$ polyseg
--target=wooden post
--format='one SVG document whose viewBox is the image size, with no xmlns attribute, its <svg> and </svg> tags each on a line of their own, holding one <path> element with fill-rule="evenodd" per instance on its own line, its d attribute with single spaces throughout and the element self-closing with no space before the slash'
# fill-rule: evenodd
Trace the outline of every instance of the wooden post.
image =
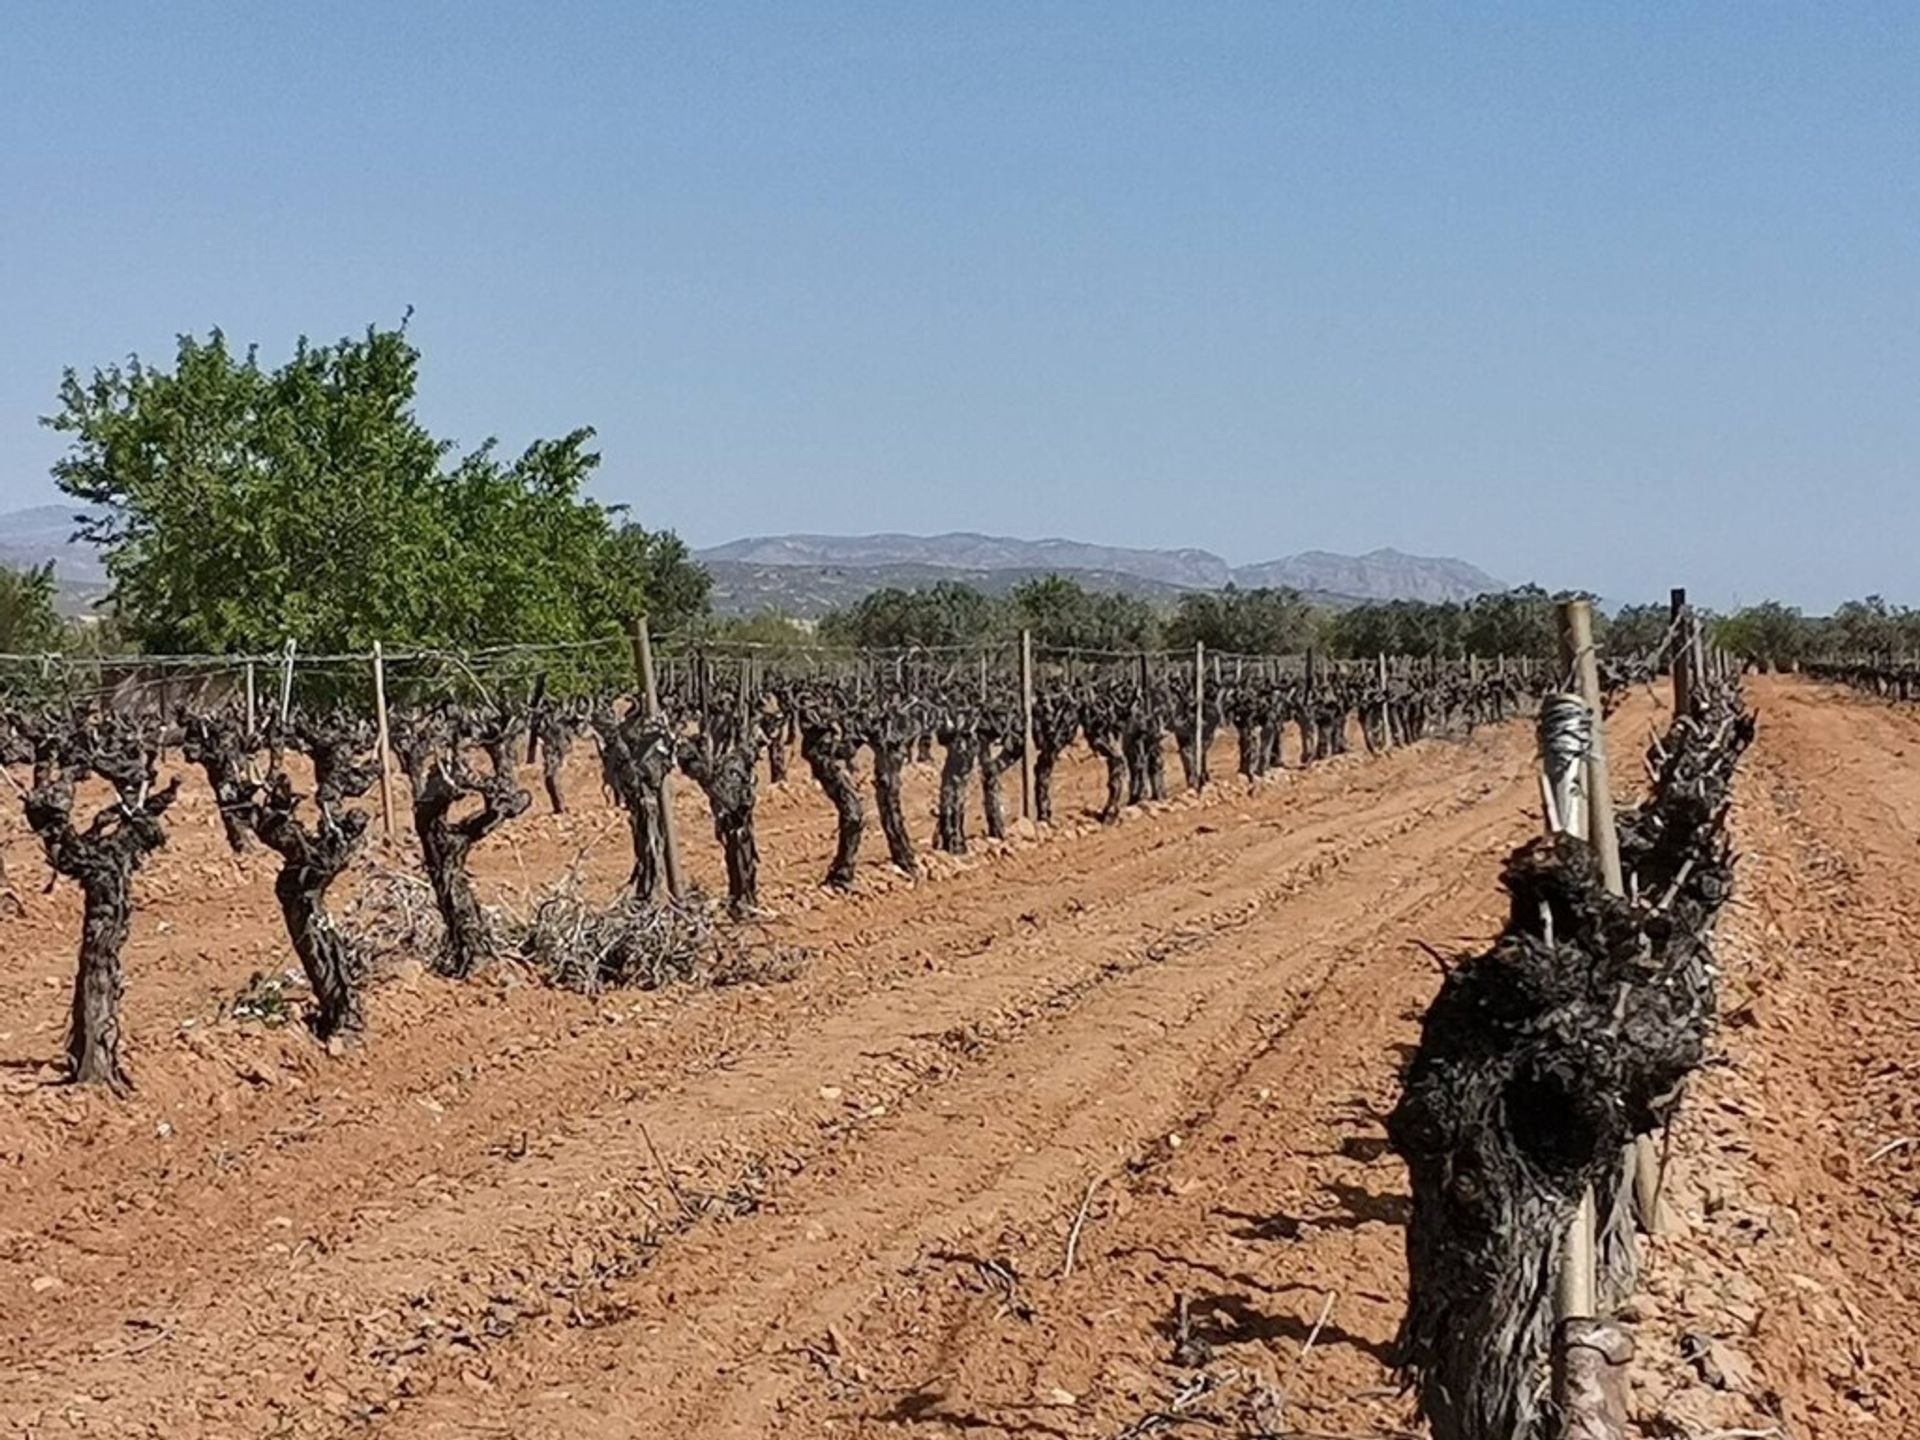
<svg viewBox="0 0 1920 1440">
<path fill-rule="evenodd" d="M 1377 654 L 1377 676 L 1382 695 L 1382 711 L 1384 743 L 1388 750 L 1396 746 L 1395 729 L 1390 697 L 1388 661 L 1384 651 Z"/>
<path fill-rule="evenodd" d="M 1668 645 L 1674 713 L 1676 717 L 1690 713 L 1693 688 L 1691 670 L 1692 656 L 1686 635 L 1686 618 L 1688 613 L 1687 592 L 1683 587 L 1673 587 L 1670 592 L 1670 620 L 1675 629 L 1671 632 Z"/>
<path fill-rule="evenodd" d="M 292 695 L 294 668 L 296 649 L 296 641 L 290 638 L 285 642 L 279 708 L 279 720 L 282 730 L 286 727 L 289 718 Z"/>
<path fill-rule="evenodd" d="M 1037 822 L 1036 806 L 1034 700 L 1034 677 L 1032 639 L 1030 630 L 1021 631 L 1020 676 L 1023 743 L 1021 756 L 1022 800 L 1022 817 L 1030 822 Z"/>
<path fill-rule="evenodd" d="M 395 833 L 395 824 L 389 718 L 385 682 L 382 643 L 375 641 L 372 650 L 372 664 L 376 713 L 377 744 L 383 823 L 386 834 L 390 837 Z"/>
<path fill-rule="evenodd" d="M 1207 754 L 1205 716 L 1205 652 L 1204 641 L 1195 642 L 1194 705 L 1194 723 L 1195 787 L 1203 790 L 1207 777 Z"/>
<path fill-rule="evenodd" d="M 669 894 L 676 902 L 684 896 L 685 888 L 672 801 L 672 769 L 662 778 L 660 799 L 663 848 Z M 648 622 L 644 615 L 633 621 L 632 642 L 645 712 L 649 720 L 658 720 L 661 715 Z"/>
<path fill-rule="evenodd" d="M 539 730 L 533 719 L 539 712 L 544 701 L 548 678 L 546 670 L 542 670 L 537 676 L 529 701 L 529 719 L 525 763 L 530 766 L 537 760 L 539 748 Z M 376 642 L 376 655 L 379 648 Z"/>
<path fill-rule="evenodd" d="M 1596 1316 L 1596 1208 L 1591 1188 L 1583 1196 L 1569 1229 L 1561 1272 L 1557 1278 L 1554 1389 L 1568 1435 L 1626 1435 L 1622 1387 L 1578 1384 L 1583 1368 L 1571 1362 L 1603 1350 L 1631 1355 L 1631 1340 L 1617 1323 Z M 1574 673 L 1578 692 L 1591 719 L 1586 769 L 1586 835 L 1600 863 L 1603 880 L 1610 894 L 1624 894 L 1604 735 L 1604 712 L 1592 635 L 1591 605 L 1583 599 L 1561 603 L 1559 621 L 1562 667 Z M 1630 1147 L 1625 1162 L 1633 1161 Z"/>
<path fill-rule="evenodd" d="M 979 662 L 979 698 L 983 705 L 989 700 L 989 664 L 988 657 L 983 650 Z"/>
</svg>

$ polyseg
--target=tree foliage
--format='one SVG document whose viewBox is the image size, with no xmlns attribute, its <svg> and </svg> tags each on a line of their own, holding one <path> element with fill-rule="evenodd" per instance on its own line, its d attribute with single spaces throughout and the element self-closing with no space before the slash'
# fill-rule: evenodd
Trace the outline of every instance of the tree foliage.
<svg viewBox="0 0 1920 1440">
<path fill-rule="evenodd" d="M 18 571 L 0 565 L 0 652 L 27 654 L 43 653 L 60 647 L 64 636 L 64 626 L 55 608 L 54 565 L 50 563 Z"/>
<path fill-rule="evenodd" d="M 1349 658 L 1377 654 L 1452 657 L 1464 655 L 1553 658 L 1558 652 L 1556 605 L 1560 598 L 1535 585 L 1487 594 L 1462 602 L 1430 602 L 1401 600 L 1357 606 L 1331 615 L 1324 626 L 1323 638 L 1331 653 Z"/>
<path fill-rule="evenodd" d="M 1071 578 L 1052 575 L 1027 581 L 1011 589 L 1002 607 L 1002 627 L 1009 632 L 1030 631 L 1035 644 L 1043 648 L 1118 651 L 1151 648 L 1157 643 L 1158 619 L 1152 607 L 1142 599 L 1117 593 L 1090 591 Z"/>
<path fill-rule="evenodd" d="M 1231 585 L 1219 592 L 1194 592 L 1182 595 L 1166 628 L 1166 643 L 1172 648 L 1185 650 L 1201 641 L 1210 651 L 1262 655 L 1298 653 L 1318 644 L 1322 618 L 1298 591 L 1286 588 L 1241 590 Z"/>
<path fill-rule="evenodd" d="M 466 647 L 505 641 L 569 642 L 618 634 L 629 617 L 646 609 L 663 628 L 705 609 L 707 581 L 675 536 L 646 532 L 583 494 L 598 461 L 589 428 L 534 443 L 510 460 L 490 440 L 466 454 L 428 432 L 414 413 L 421 357 L 402 326 L 318 347 L 302 339 L 288 363 L 268 370 L 253 349 L 236 356 L 221 332 L 180 338 L 171 370 L 133 359 L 83 377 L 68 370 L 49 426 L 71 438 L 53 473 L 64 492 L 96 508 L 82 529 L 105 550 L 114 607 L 134 638 L 149 650 L 265 651 L 292 637 L 307 649 L 365 650 L 376 638 L 392 645 Z"/>
<path fill-rule="evenodd" d="M 984 643 L 998 631 L 995 601 L 962 583 L 943 581 L 926 588 L 907 589 L 892 587 L 876 590 L 850 606 L 822 617 L 819 630 L 823 640 L 836 645 L 882 648 L 910 648 L 963 647 Z"/>
<path fill-rule="evenodd" d="M 823 617 L 818 628 L 821 640 L 834 645 L 879 648 L 966 648 L 1010 639 L 1024 630 L 1031 631 L 1036 645 L 1046 649 L 1135 650 L 1155 647 L 1159 642 L 1159 617 L 1146 601 L 1117 593 L 1091 591 L 1070 577 L 1051 575 L 1023 582 L 998 598 L 957 582 L 944 581 L 917 590 L 892 587 L 874 591 L 857 602 Z"/>
</svg>

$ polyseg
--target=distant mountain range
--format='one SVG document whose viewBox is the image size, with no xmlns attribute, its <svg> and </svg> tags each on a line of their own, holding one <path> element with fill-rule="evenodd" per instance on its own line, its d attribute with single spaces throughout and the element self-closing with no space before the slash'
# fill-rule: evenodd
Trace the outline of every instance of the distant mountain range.
<svg viewBox="0 0 1920 1440">
<path fill-rule="evenodd" d="M 810 619 L 886 586 L 916 587 L 951 580 L 997 594 L 1033 578 L 1060 573 L 1093 588 L 1169 603 L 1184 591 L 1287 586 L 1329 605 L 1396 599 L 1458 600 L 1505 588 L 1497 579 L 1465 561 L 1380 549 L 1358 556 L 1311 551 L 1241 568 L 1206 550 L 1114 547 L 1056 538 L 1028 540 L 972 533 L 933 535 L 882 534 L 862 536 L 788 535 L 745 538 L 695 553 L 713 576 L 715 610 L 728 615 L 772 609 Z M 74 508 L 54 503 L 0 515 L 0 565 L 21 568 L 54 560 L 64 608 L 78 614 L 105 593 L 107 577 L 97 550 L 74 539 Z"/>
<path fill-rule="evenodd" d="M 1380 549 L 1355 557 L 1314 550 L 1241 568 L 1206 550 L 1112 547 L 1055 538 L 1034 541 L 964 532 L 932 536 L 885 534 L 863 536 L 789 535 L 747 538 L 696 552 L 715 579 L 715 608 L 725 614 L 770 609 L 809 618 L 881 587 L 926 585 L 949 579 L 997 592 L 1039 575 L 1064 574 L 1093 589 L 1117 591 L 1164 602 L 1185 591 L 1288 586 L 1331 605 L 1398 599 L 1435 601 L 1460 600 L 1505 588 L 1501 582 L 1469 562 Z"/>
<path fill-rule="evenodd" d="M 15 569 L 32 568 L 53 560 L 59 585 L 58 604 L 63 613 L 81 616 L 108 592 L 107 574 L 97 549 L 74 539 L 75 511 L 71 505 L 51 504 L 0 514 L 0 565 Z"/>
</svg>

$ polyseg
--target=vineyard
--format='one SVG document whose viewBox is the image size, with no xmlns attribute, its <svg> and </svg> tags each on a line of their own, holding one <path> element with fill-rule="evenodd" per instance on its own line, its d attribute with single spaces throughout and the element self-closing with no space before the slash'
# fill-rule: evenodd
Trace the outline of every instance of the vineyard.
<svg viewBox="0 0 1920 1440">
<path fill-rule="evenodd" d="M 486 651 L 0 661 L 0 910 L 9 940 L 0 1064 L 5 1201 L 0 1416 L 18 1434 L 711 1434 L 1802 1435 L 1856 1416 L 1920 1425 L 1920 1402 L 1892 1356 L 1920 1316 L 1920 1291 L 1847 1258 L 1912 1251 L 1920 983 L 1879 963 L 1886 925 L 1920 908 L 1910 856 L 1862 908 L 1845 900 L 1862 866 L 1920 823 L 1920 793 L 1878 770 L 1920 733 L 1909 670 L 1870 664 L 1748 678 L 1684 636 L 1680 617 L 1654 652 L 1611 656 L 1572 640 L 1561 662 L 1065 651 L 1033 645 L 807 652 L 648 635 Z M 1794 956 L 1853 956 L 1828 988 Z"/>
</svg>

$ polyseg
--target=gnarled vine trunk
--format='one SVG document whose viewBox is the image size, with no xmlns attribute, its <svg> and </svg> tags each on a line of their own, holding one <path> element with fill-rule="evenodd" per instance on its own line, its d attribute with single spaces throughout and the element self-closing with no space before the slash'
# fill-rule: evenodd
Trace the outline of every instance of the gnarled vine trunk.
<svg viewBox="0 0 1920 1440">
<path fill-rule="evenodd" d="M 865 737 L 874 759 L 873 783 L 875 804 L 892 863 L 910 878 L 919 875 L 917 855 L 904 812 L 902 789 L 903 770 L 913 742 L 913 736 L 904 717 L 884 707 L 870 722 Z"/>
<path fill-rule="evenodd" d="M 758 909 L 758 854 L 753 822 L 757 800 L 757 745 L 750 740 L 721 745 L 691 741 L 681 743 L 680 768 L 699 784 L 708 801 L 717 841 L 722 845 L 728 881 L 729 910 L 737 919 L 748 916 Z"/>
<path fill-rule="evenodd" d="M 967 854 L 966 817 L 966 796 L 967 784 L 977 760 L 977 737 L 972 726 L 954 720 L 938 727 L 937 738 L 944 751 L 936 802 L 935 848 L 946 854 Z"/>
<path fill-rule="evenodd" d="M 851 889 L 856 877 L 858 852 L 864 826 L 864 809 L 852 768 L 859 742 L 846 734 L 838 721 L 822 715 L 801 715 L 801 752 L 816 780 L 834 808 L 837 819 L 837 845 L 824 884 L 835 889 Z"/>
<path fill-rule="evenodd" d="M 161 790 L 149 792 L 147 783 L 95 766 L 115 781 L 121 799 L 98 812 L 85 831 L 77 831 L 71 821 L 75 779 L 88 765 L 36 767 L 36 782 L 25 803 L 27 822 L 42 843 L 51 869 L 81 886 L 83 898 L 82 933 L 71 1000 L 66 1052 L 67 1072 L 72 1082 L 126 1089 L 129 1083 L 121 1058 L 120 1004 L 125 990 L 121 954 L 131 926 L 131 878 L 149 854 L 166 843 L 161 818 L 177 794 L 177 779 Z M 148 778 L 152 772 L 151 752 L 144 758 Z"/>
<path fill-rule="evenodd" d="M 438 718 L 438 723 L 407 727 L 402 753 L 414 792 L 413 816 L 423 860 L 447 934 L 438 967 L 453 978 L 471 978 L 494 954 L 493 934 L 475 894 L 468 865 L 471 848 L 507 821 L 525 812 L 532 798 L 515 783 L 510 753 L 520 731 L 505 714 L 483 721 L 453 712 Z M 475 772 L 464 753 L 466 744 L 478 744 L 489 757 L 489 772 Z M 479 796 L 481 809 L 455 822 L 450 816 L 454 805 L 467 796 Z"/>
<path fill-rule="evenodd" d="M 636 898 L 648 903 L 657 901 L 664 882 L 664 833 L 662 821 L 662 785 L 674 762 L 670 732 L 662 721 L 648 719 L 637 702 L 622 718 L 609 709 L 598 711 L 591 720 L 599 741 L 603 782 L 627 814 L 634 861 L 628 883 Z"/>
</svg>

